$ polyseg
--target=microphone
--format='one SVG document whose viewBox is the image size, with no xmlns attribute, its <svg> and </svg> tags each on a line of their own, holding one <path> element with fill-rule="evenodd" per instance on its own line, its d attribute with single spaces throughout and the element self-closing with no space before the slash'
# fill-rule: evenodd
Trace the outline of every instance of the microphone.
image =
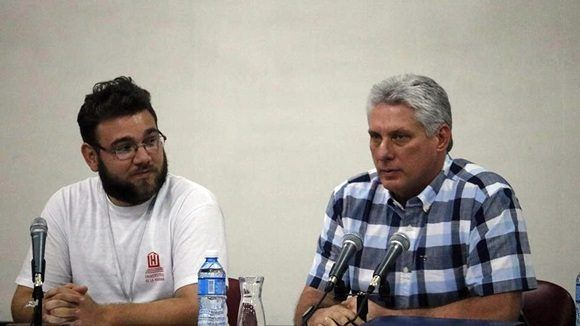
<svg viewBox="0 0 580 326">
<path fill-rule="evenodd" d="M 410 243 L 408 236 L 402 232 L 397 232 L 391 237 L 390 242 L 387 252 L 383 260 L 377 267 L 375 270 L 367 291 L 367 293 L 372 293 L 385 277 L 388 271 L 394 264 L 397 258 L 405 251 L 409 249 Z"/>
<path fill-rule="evenodd" d="M 329 274 L 329 280 L 325 288 L 325 292 L 330 292 L 342 277 L 348 266 L 348 262 L 354 254 L 362 249 L 362 240 L 360 235 L 354 233 L 350 233 L 343 236 L 343 243 L 341 251 Z"/>
<path fill-rule="evenodd" d="M 32 240 L 32 244 L 33 258 L 31 262 L 32 272 L 32 280 L 35 287 L 42 286 L 44 280 L 45 264 L 44 256 L 45 250 L 45 245 L 47 234 L 48 227 L 45 219 L 41 217 L 36 217 L 33 221 L 30 227 L 30 232 Z"/>
</svg>

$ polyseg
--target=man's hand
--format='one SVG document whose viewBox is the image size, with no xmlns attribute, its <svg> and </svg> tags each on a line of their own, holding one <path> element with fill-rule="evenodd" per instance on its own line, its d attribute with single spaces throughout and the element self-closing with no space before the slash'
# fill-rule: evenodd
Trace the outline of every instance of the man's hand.
<svg viewBox="0 0 580 326">
<path fill-rule="evenodd" d="M 312 325 L 316 326 L 321 325 L 327 326 L 342 325 L 346 325 L 349 321 L 353 320 L 356 315 L 356 298 L 352 298 L 342 303 L 331 306 L 327 308 L 322 308 L 317 310 L 308 322 L 308 325 Z M 360 325 L 364 323 L 364 321 L 357 317 L 352 323 L 356 325 Z M 352 299 L 354 299 L 354 306 L 352 306 Z"/>
<path fill-rule="evenodd" d="M 77 311 L 77 324 L 80 320 L 80 325 L 109 325 L 113 323 L 106 318 L 110 317 L 106 310 L 107 306 L 98 304 L 86 293 L 81 301 L 81 302 Z"/>
<path fill-rule="evenodd" d="M 64 286 L 49 290 L 46 294 L 46 300 L 43 306 L 43 318 L 46 323 L 73 323 L 73 325 L 108 325 L 109 323 L 106 319 L 105 306 L 98 305 L 87 293 L 88 287 L 74 284 L 67 284 Z"/>
<path fill-rule="evenodd" d="M 316 312 L 311 317 L 308 321 L 308 325 L 318 326 L 319 325 L 344 325 L 356 316 L 356 298 L 354 298 L 354 303 L 348 300 L 341 303 L 337 300 L 335 300 L 333 294 L 329 293 Z M 325 293 L 309 286 L 305 286 L 298 302 L 295 313 L 295 325 L 302 325 L 302 316 L 307 309 L 321 300 Z M 359 318 L 358 318 L 352 322 L 356 325 L 362 324 L 364 322 Z"/>
<path fill-rule="evenodd" d="M 69 283 L 63 286 L 49 290 L 45 295 L 43 306 L 43 320 L 48 323 L 61 323 L 72 322 L 79 319 L 79 314 L 81 305 L 86 299 L 85 297 L 88 289 L 87 287 Z"/>
<path fill-rule="evenodd" d="M 197 284 L 188 284 L 178 289 L 172 298 L 162 299 L 146 303 L 97 304 L 87 293 L 88 287 L 74 284 L 68 284 L 51 290 L 46 293 L 43 302 L 43 317 L 45 322 L 50 323 L 80 325 L 156 325 L 191 325 L 192 320 L 197 320 L 198 301 L 197 294 Z M 31 322 L 33 317 L 33 310 L 27 304 L 31 297 L 33 289 L 18 285 L 12 301 L 12 309 L 13 319 L 18 322 Z"/>
</svg>

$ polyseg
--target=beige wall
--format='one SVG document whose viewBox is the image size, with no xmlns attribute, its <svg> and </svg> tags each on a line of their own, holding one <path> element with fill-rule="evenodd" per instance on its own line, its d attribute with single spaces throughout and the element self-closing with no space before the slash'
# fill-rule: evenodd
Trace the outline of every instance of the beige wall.
<svg viewBox="0 0 580 326">
<path fill-rule="evenodd" d="M 167 141 L 171 172 L 196 180 L 216 193 L 226 215 L 231 276 L 262 274 L 266 278 L 263 295 L 268 324 L 288 324 L 311 262 L 326 202 L 333 187 L 347 177 L 373 167 L 367 147 L 365 100 L 370 85 L 388 76 L 410 71 L 431 76 L 447 89 L 453 107 L 455 147 L 451 155 L 470 159 L 504 175 L 516 190 L 526 215 L 538 278 L 550 280 L 572 291 L 576 273 L 580 270 L 578 213 L 580 209 L 578 186 L 580 77 L 580 1 L 173 1 L 159 3 L 152 1 L 4 1 L 0 1 L 0 183 L 2 191 L 0 198 L 0 319 L 10 319 L 9 305 L 15 278 L 30 241 L 28 231 L 31 220 L 38 215 L 49 196 L 59 187 L 91 175 L 80 156 L 80 138 L 75 120 L 78 109 L 93 83 L 126 74 L 151 91 Z"/>
</svg>

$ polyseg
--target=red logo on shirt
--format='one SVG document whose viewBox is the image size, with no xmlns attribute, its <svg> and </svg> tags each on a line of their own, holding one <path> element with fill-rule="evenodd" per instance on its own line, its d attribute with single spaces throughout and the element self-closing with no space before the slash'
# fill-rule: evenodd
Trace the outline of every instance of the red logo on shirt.
<svg viewBox="0 0 580 326">
<path fill-rule="evenodd" d="M 148 267 L 145 273 L 145 279 L 146 283 L 148 283 L 160 281 L 164 281 L 164 272 L 163 267 L 160 266 L 160 259 L 158 254 L 154 252 L 150 252 L 147 256 Z"/>
<path fill-rule="evenodd" d="M 158 267 L 160 266 L 159 257 L 159 255 L 158 254 L 154 252 L 150 252 L 147 256 L 148 266 L 149 268 Z"/>
</svg>

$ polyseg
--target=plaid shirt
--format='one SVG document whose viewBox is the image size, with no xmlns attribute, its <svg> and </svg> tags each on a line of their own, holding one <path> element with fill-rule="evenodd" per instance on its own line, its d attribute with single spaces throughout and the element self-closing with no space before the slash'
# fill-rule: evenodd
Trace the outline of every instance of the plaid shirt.
<svg viewBox="0 0 580 326">
<path fill-rule="evenodd" d="M 364 247 L 350 261 L 349 268 L 343 277 L 346 287 L 354 292 L 366 291 L 374 271 L 385 255 L 390 237 L 397 231 L 405 232 L 410 240 L 410 248 L 397 259 L 393 272 L 388 273 L 386 279 L 389 285 L 390 295 L 386 305 L 398 309 L 440 306 L 472 296 L 483 296 L 505 292 L 530 290 L 536 287 L 535 273 L 532 266 L 526 228 L 519 203 L 509 184 L 500 176 L 463 159 L 451 159 L 448 155 L 441 173 L 418 195 L 408 200 L 405 207 L 396 202 L 381 184 L 375 170 L 356 176 L 335 188 L 328 205 L 314 261 L 307 280 L 309 286 L 322 290 L 328 280 L 328 274 L 341 249 L 343 234 L 356 233 L 362 235 Z"/>
</svg>

